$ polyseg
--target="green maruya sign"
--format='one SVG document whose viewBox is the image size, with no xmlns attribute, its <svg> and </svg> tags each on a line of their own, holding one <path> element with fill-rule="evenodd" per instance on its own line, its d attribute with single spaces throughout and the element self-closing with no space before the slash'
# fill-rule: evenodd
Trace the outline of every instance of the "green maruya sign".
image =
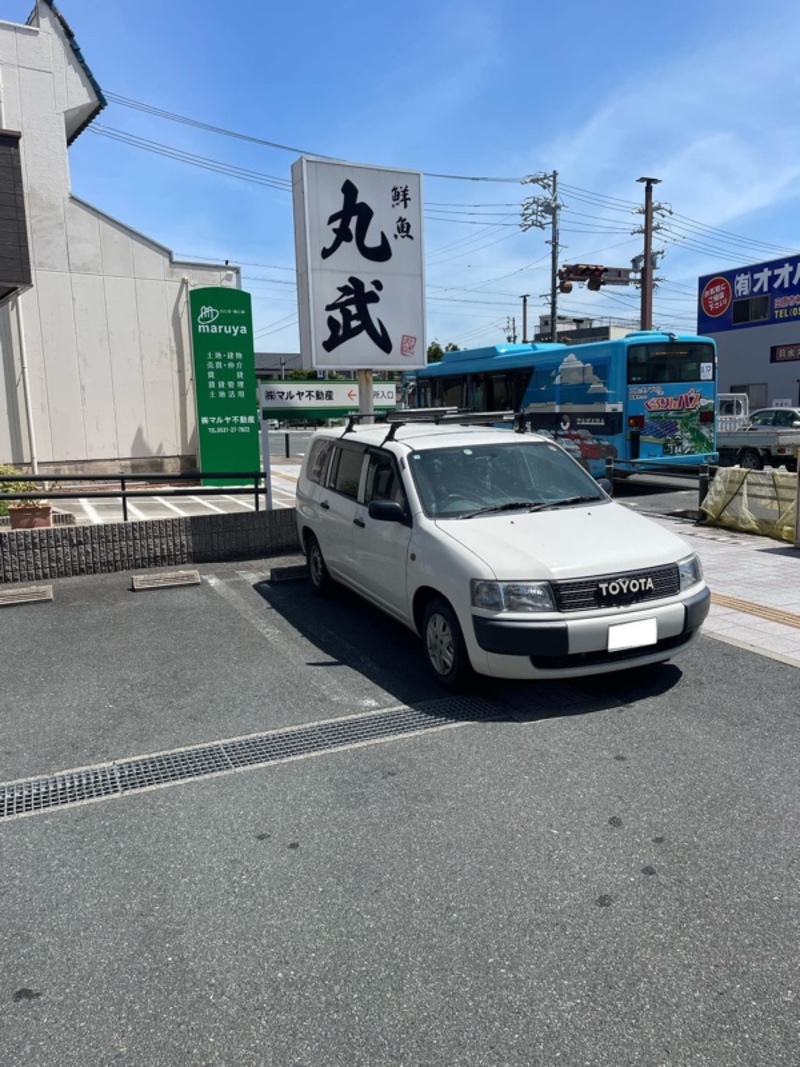
<svg viewBox="0 0 800 1067">
<path fill-rule="evenodd" d="M 195 379 L 199 460 L 203 473 L 259 471 L 261 466 L 257 388 L 255 374 L 251 300 L 250 293 L 221 286 L 190 290 L 189 299 Z M 203 484 L 223 485 L 241 484 L 241 479 L 203 478 Z"/>
</svg>

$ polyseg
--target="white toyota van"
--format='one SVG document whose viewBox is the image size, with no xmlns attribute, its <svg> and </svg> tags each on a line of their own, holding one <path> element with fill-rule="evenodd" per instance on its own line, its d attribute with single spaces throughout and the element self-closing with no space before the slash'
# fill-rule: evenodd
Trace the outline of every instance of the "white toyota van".
<svg viewBox="0 0 800 1067">
<path fill-rule="evenodd" d="M 565 678 L 660 662 L 673 657 L 690 646 L 709 610 L 710 597 L 698 559 L 684 541 L 651 520 L 615 503 L 579 463 L 548 438 L 462 423 L 453 420 L 401 421 L 320 430 L 312 437 L 297 485 L 297 525 L 313 589 L 322 596 L 338 581 L 419 633 L 428 667 L 439 683 L 461 689 L 472 672 L 507 679 Z"/>
</svg>

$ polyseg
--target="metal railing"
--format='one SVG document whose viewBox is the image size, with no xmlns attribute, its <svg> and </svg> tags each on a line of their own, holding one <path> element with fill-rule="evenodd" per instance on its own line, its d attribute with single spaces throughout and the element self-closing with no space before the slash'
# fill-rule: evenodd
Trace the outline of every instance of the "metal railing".
<svg viewBox="0 0 800 1067">
<path fill-rule="evenodd" d="M 626 462 L 619 468 L 619 473 L 626 474 L 649 474 L 693 481 L 697 483 L 698 491 L 697 520 L 700 524 L 704 521 L 702 509 L 702 505 L 708 493 L 710 484 L 719 468 L 718 464 L 664 464 L 647 461 L 632 460 Z M 609 457 L 606 461 L 606 477 L 613 482 L 615 467 L 614 460 Z"/>
<path fill-rule="evenodd" d="M 645 459 L 641 460 L 626 460 L 618 465 L 613 458 L 607 458 L 606 463 L 606 476 L 611 478 L 615 472 L 619 474 L 648 474 L 679 479 L 696 479 L 701 477 L 715 465 L 705 463 L 697 464 L 678 463 L 672 464 L 662 461 Z"/>
<path fill-rule="evenodd" d="M 42 489 L 29 492 L 0 492 L 0 501 L 16 502 L 29 501 L 74 500 L 78 497 L 93 499 L 113 499 L 122 501 L 123 521 L 128 522 L 128 500 L 152 497 L 211 496 L 231 495 L 233 490 L 238 495 L 253 496 L 255 511 L 260 510 L 260 501 L 263 494 L 265 507 L 269 505 L 267 475 L 262 471 L 204 472 L 197 471 L 177 473 L 108 473 L 91 475 L 81 474 L 65 475 L 61 474 L 33 475 L 26 474 L 0 475 L 0 491 L 8 483 L 31 482 L 42 485 Z M 75 491 L 54 491 L 49 488 L 54 483 L 77 483 L 82 486 L 88 483 L 114 483 L 120 488 L 95 489 Z M 199 484 L 204 479 L 241 479 L 241 484 L 220 486 Z M 191 488 L 175 487 L 173 482 L 193 482 Z"/>
</svg>

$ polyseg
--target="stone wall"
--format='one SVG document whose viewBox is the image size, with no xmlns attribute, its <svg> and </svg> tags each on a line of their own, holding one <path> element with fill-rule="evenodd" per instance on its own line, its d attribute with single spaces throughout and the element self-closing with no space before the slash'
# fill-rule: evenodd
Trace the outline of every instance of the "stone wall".
<svg viewBox="0 0 800 1067">
<path fill-rule="evenodd" d="M 71 526 L 0 532 L 0 583 L 34 581 L 118 571 L 136 570 L 229 560 L 266 558 L 300 551 L 295 522 L 295 508 L 267 511 L 93 525 Z"/>
</svg>

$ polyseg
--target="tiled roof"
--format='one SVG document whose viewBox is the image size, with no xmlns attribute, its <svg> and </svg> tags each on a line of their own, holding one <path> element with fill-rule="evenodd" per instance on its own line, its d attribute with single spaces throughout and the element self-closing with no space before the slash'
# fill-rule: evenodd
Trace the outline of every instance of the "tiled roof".
<svg viewBox="0 0 800 1067">
<path fill-rule="evenodd" d="M 98 104 L 89 117 L 69 138 L 68 144 L 72 144 L 80 134 L 89 124 L 107 105 L 107 101 L 99 84 L 92 73 L 82 54 L 81 50 L 69 25 L 52 0 L 43 0 L 58 20 L 75 55 L 97 96 Z"/>
</svg>

